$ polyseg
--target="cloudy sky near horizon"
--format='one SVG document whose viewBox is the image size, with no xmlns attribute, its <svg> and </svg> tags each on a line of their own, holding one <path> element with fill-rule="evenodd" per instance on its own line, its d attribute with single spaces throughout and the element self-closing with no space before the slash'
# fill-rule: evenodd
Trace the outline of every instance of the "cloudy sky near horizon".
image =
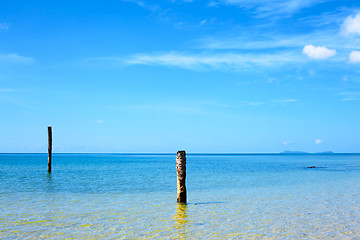
<svg viewBox="0 0 360 240">
<path fill-rule="evenodd" d="M 122 1 L 36 1 L 4 0 L 0 5 L 0 152 L 47 152 L 47 125 L 53 126 L 54 152 L 175 152 L 182 149 L 192 152 L 280 152 L 285 150 L 351 152 L 360 152 L 360 74 L 360 2 L 353 0 L 336 1 L 324 0 L 276 0 L 272 1 L 248 0 L 179 0 L 157 1 L 126 0 Z"/>
</svg>

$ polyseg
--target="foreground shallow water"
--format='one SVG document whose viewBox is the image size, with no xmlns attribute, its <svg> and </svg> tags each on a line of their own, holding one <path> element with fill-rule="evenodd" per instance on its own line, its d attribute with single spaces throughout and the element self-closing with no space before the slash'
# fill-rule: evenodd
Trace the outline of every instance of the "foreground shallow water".
<svg viewBox="0 0 360 240">
<path fill-rule="evenodd" d="M 305 155 L 187 155 L 187 177 L 188 205 L 176 204 L 176 184 L 175 155 L 87 154 L 53 154 L 53 173 L 47 174 L 47 156 L 43 154 L 0 154 L 0 239 L 22 238 L 27 239 L 51 238 L 56 239 L 144 239 L 152 238 L 163 239 L 305 239 L 360 239 L 360 154 Z M 319 168 L 306 168 L 309 166 L 318 166 Z"/>
</svg>

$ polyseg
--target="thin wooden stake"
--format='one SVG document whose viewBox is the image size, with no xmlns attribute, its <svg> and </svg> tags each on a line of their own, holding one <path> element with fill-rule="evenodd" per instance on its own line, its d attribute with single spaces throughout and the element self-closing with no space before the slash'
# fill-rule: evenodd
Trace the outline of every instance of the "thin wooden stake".
<svg viewBox="0 0 360 240">
<path fill-rule="evenodd" d="M 51 166 L 52 150 L 52 127 L 50 126 L 48 126 L 48 171 L 50 174 L 51 170 Z"/>
<path fill-rule="evenodd" d="M 187 196 L 185 183 L 186 175 L 186 155 L 185 151 L 179 151 L 177 152 L 176 161 L 177 181 L 177 202 L 186 203 L 187 201 Z"/>
</svg>

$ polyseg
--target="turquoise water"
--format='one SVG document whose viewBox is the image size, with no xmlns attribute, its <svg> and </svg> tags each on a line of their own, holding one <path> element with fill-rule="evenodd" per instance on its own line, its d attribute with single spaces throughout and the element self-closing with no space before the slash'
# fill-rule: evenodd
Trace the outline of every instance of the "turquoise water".
<svg viewBox="0 0 360 240">
<path fill-rule="evenodd" d="M 222 239 L 360 239 L 360 154 L 296 155 L 267 154 L 259 155 L 215 155 L 187 154 L 187 177 L 188 205 L 180 205 L 176 203 L 176 187 L 175 154 L 162 155 L 120 154 L 53 154 L 53 173 L 47 174 L 47 154 L 0 154 L 0 239 L 37 239 L 41 238 L 68 239 Z M 308 169 L 309 165 L 320 167 Z"/>
</svg>

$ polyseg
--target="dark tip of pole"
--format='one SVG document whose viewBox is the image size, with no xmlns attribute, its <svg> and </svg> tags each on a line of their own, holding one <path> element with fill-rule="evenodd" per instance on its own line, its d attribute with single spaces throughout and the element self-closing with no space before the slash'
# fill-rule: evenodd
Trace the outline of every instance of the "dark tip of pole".
<svg viewBox="0 0 360 240">
<path fill-rule="evenodd" d="M 185 150 L 180 150 L 176 153 L 182 155 L 186 155 L 186 154 Z"/>
</svg>

